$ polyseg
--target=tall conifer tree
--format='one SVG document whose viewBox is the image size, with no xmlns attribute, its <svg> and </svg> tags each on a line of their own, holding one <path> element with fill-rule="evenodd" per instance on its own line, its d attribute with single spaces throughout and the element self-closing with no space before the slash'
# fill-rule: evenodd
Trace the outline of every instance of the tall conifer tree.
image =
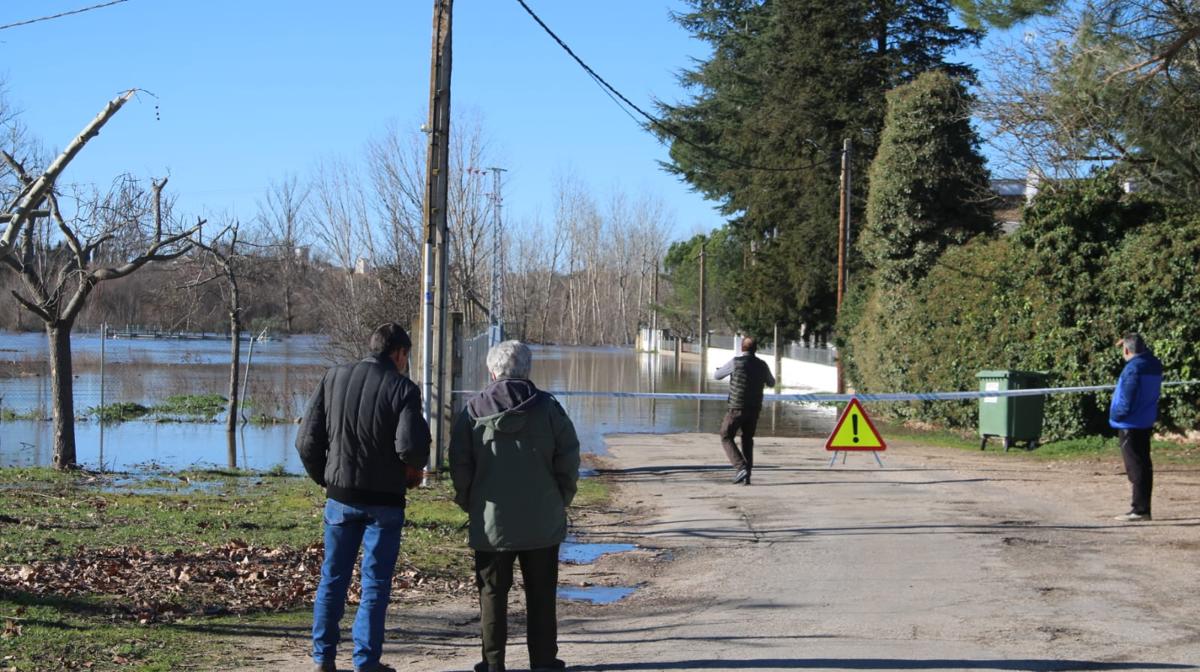
<svg viewBox="0 0 1200 672">
<path fill-rule="evenodd" d="M 837 162 L 844 137 L 855 143 L 854 173 L 862 176 L 875 150 L 884 117 L 884 92 L 937 67 L 960 76 L 971 76 L 970 68 L 945 61 L 951 50 L 977 42 L 979 33 L 950 23 L 950 0 L 853 0 L 831 3 L 820 0 L 689 0 L 691 10 L 675 17 L 682 26 L 713 47 L 711 56 L 680 75 L 695 97 L 679 105 L 661 105 L 672 151 L 668 167 L 706 196 L 720 203 L 736 238 L 754 254 L 736 282 L 740 299 L 734 311 L 742 327 L 765 334 L 778 322 L 787 336 L 797 336 L 802 324 L 818 331 L 828 331 L 834 320 L 838 174 Z M 855 184 L 854 210 L 860 213 L 865 179 Z"/>
</svg>

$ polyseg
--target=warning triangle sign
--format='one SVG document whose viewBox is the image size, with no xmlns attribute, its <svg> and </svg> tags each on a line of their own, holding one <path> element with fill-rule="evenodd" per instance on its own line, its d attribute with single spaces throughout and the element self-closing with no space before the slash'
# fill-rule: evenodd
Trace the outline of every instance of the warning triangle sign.
<svg viewBox="0 0 1200 672">
<path fill-rule="evenodd" d="M 852 398 L 840 417 L 826 444 L 826 451 L 886 451 L 886 444 L 877 430 L 871 422 L 864 409 L 856 398 Z"/>
</svg>

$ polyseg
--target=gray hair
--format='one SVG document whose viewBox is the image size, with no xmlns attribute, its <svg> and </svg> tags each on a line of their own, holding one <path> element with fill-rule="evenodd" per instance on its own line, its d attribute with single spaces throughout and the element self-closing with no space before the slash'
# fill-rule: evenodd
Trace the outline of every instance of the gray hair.
<svg viewBox="0 0 1200 672">
<path fill-rule="evenodd" d="M 1140 354 L 1148 349 L 1141 335 L 1137 332 L 1128 332 L 1124 334 L 1122 341 L 1125 349 L 1134 354 Z"/>
<path fill-rule="evenodd" d="M 487 355 L 486 361 L 488 369 L 497 379 L 509 378 L 514 379 L 528 379 L 532 362 L 532 355 L 528 346 L 518 340 L 508 340 L 500 343 L 490 349 Z"/>
</svg>

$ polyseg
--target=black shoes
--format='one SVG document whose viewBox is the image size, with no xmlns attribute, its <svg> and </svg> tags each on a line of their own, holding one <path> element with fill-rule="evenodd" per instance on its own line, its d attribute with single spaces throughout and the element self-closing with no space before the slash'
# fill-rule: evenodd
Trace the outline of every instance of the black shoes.
<svg viewBox="0 0 1200 672">
<path fill-rule="evenodd" d="M 731 483 L 737 484 L 742 483 L 749 483 L 750 475 L 747 469 L 742 469 L 738 470 Z"/>
<path fill-rule="evenodd" d="M 560 672 L 567 669 L 566 665 L 562 660 L 556 659 L 551 664 L 544 666 L 531 667 L 531 672 Z M 474 672 L 505 672 L 505 667 L 503 664 L 499 665 L 491 665 L 485 661 L 481 661 L 474 666 Z"/>
<path fill-rule="evenodd" d="M 560 672 L 567 669 L 566 665 L 562 660 L 556 659 L 550 665 L 533 667 L 531 668 L 531 672 Z M 505 667 L 503 664 L 499 665 L 491 665 L 484 660 L 474 666 L 474 672 L 505 672 Z"/>
</svg>

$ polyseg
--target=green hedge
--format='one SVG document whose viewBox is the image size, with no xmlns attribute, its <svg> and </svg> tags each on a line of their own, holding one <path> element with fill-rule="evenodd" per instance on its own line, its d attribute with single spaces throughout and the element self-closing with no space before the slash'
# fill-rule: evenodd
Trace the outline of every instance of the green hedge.
<svg viewBox="0 0 1200 672">
<path fill-rule="evenodd" d="M 1164 363 L 1167 380 L 1200 377 L 1200 284 L 1195 280 L 1200 263 L 1200 215 L 1173 212 L 1154 202 L 1123 194 L 1112 180 L 1101 178 L 1059 185 L 1043 192 L 1026 212 L 1019 232 L 1003 238 L 983 238 L 946 250 L 928 274 L 910 284 L 886 284 L 874 276 L 854 287 L 838 328 L 851 382 L 863 392 L 977 390 L 976 372 L 987 369 L 1018 369 L 1047 371 L 1052 385 L 1112 384 L 1124 363 L 1113 343 L 1123 330 L 1141 330 Z M 1048 398 L 1045 439 L 1058 439 L 1106 432 L 1109 394 L 1057 395 Z M 965 428 L 976 426 L 977 402 L 924 402 L 881 406 L 879 410 L 900 418 Z M 1200 388 L 1177 388 L 1165 391 L 1160 426 L 1176 430 L 1200 428 Z"/>
</svg>

